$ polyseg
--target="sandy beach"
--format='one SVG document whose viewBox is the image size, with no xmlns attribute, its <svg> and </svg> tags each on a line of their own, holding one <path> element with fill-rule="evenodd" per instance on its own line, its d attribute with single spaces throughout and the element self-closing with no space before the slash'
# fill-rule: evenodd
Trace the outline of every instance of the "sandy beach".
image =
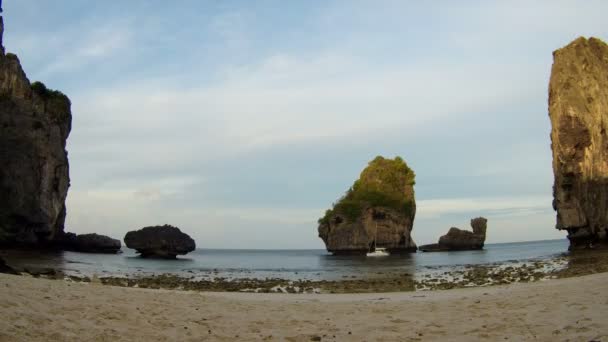
<svg viewBox="0 0 608 342">
<path fill-rule="evenodd" d="M 522 284 L 435 291 L 364 294 L 301 294 L 297 295 L 271 294 L 221 293 L 130 288 L 52 280 L 0 274 L 0 341 L 185 341 L 217 340 L 338 341 L 435 341 L 507 340 L 570 341 L 608 341 L 608 326 L 605 322 L 608 311 L 608 273 Z"/>
</svg>

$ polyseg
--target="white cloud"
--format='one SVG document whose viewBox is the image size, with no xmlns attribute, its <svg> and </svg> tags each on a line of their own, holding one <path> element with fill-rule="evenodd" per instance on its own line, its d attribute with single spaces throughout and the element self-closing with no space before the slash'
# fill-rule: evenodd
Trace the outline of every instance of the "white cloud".
<svg viewBox="0 0 608 342">
<path fill-rule="evenodd" d="M 209 22 L 207 26 L 208 29 L 211 34 L 217 36 L 228 49 L 237 50 L 246 48 L 250 46 L 250 40 L 248 22 L 251 24 L 250 13 L 243 11 L 232 9 L 215 15 Z"/>
<path fill-rule="evenodd" d="M 481 215 L 485 213 L 489 213 L 507 216 L 516 215 L 522 212 L 528 212 L 545 211 L 551 208 L 552 198 L 548 196 L 524 196 L 526 197 L 462 198 L 440 199 L 421 200 L 417 201 L 417 218 L 431 218 L 449 214 L 474 213 Z"/>
<path fill-rule="evenodd" d="M 89 23 L 84 27 L 76 27 L 72 26 L 54 31 L 50 30 L 45 32 L 25 33 L 16 32 L 16 36 L 12 36 L 8 45 L 11 51 L 15 51 L 19 55 L 24 56 L 32 65 L 26 65 L 26 69 L 38 79 L 50 79 L 54 74 L 79 71 L 88 66 L 103 62 L 108 58 L 117 56 L 133 45 L 134 31 L 128 20 L 114 21 L 110 20 L 100 24 L 93 22 Z"/>
<path fill-rule="evenodd" d="M 86 32 L 80 39 L 76 39 L 76 43 L 64 41 L 64 47 L 61 54 L 52 62 L 46 65 L 39 73 L 40 77 L 49 77 L 50 74 L 77 70 L 109 57 L 114 56 L 130 46 L 133 36 L 129 29 L 120 27 L 108 26 L 90 32 Z M 68 40 L 76 37 L 67 37 L 62 39 Z"/>
<path fill-rule="evenodd" d="M 462 65 L 458 68 L 436 65 L 397 66 L 370 70 L 368 66 L 346 58 L 322 56 L 310 61 L 282 55 L 271 57 L 259 64 L 238 71 L 230 70 L 224 80 L 204 87 L 185 87 L 176 82 L 143 81 L 107 89 L 97 89 L 81 93 L 74 101 L 74 111 L 79 113 L 71 143 L 82 147 L 95 144 L 102 138 L 106 141 L 105 148 L 110 148 L 113 141 L 122 148 L 144 146 L 152 147 L 166 132 L 172 139 L 161 140 L 174 151 L 181 151 L 186 140 L 200 151 L 199 156 L 249 151 L 257 147 L 322 139 L 358 139 L 374 132 L 397 127 L 405 131 L 413 131 L 421 124 L 475 112 L 495 110 L 503 107 L 509 103 L 527 101 L 534 92 L 527 80 L 531 74 L 526 70 L 490 64 Z"/>
</svg>

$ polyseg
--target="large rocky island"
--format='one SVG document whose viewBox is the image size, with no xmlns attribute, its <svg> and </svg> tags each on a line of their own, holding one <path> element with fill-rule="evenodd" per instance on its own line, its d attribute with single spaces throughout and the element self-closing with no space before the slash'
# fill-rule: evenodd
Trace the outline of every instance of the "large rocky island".
<svg viewBox="0 0 608 342">
<path fill-rule="evenodd" d="M 606 242 L 608 230 L 608 136 L 606 132 L 608 128 L 608 45 L 596 38 L 585 39 L 581 37 L 553 53 L 554 58 L 549 88 L 549 114 L 552 127 L 551 134 L 553 158 L 554 184 L 553 191 L 554 197 L 553 206 L 557 213 L 556 229 L 567 230 L 571 249 L 584 248 Z"/>
<path fill-rule="evenodd" d="M 66 143 L 71 127 L 71 119 L 70 100 L 60 92 L 47 89 L 41 82 L 30 83 L 16 55 L 5 52 L 2 40 L 4 25 L 0 16 L 0 195 L 0 245 L 37 245 L 50 243 L 62 235 L 66 212 L 65 202 L 70 182 Z"/>
<path fill-rule="evenodd" d="M 359 178 L 340 200 L 332 206 L 319 221 L 318 234 L 324 242 L 328 251 L 334 254 L 365 254 L 369 252 L 374 252 L 378 248 L 383 248 L 392 253 L 415 252 L 417 248 L 411 237 L 416 208 L 414 195 L 415 173 L 408 166 L 402 158 L 388 159 L 378 156 L 363 170 Z"/>
</svg>

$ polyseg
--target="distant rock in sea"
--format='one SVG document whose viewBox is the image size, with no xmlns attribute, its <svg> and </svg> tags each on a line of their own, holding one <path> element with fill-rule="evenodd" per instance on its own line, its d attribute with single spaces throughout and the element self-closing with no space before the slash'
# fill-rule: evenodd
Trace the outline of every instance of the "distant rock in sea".
<svg viewBox="0 0 608 342">
<path fill-rule="evenodd" d="M 120 240 L 114 239 L 104 235 L 94 234 L 81 234 L 77 235 L 73 233 L 65 233 L 58 242 L 60 249 L 80 252 L 89 253 L 94 253 L 117 254 L 121 249 L 121 244 Z"/>
<path fill-rule="evenodd" d="M 378 156 L 363 170 L 359 178 L 340 200 L 333 205 L 319 221 L 318 232 L 319 236 L 324 242 L 328 251 L 334 254 L 360 254 L 364 255 L 369 252 L 373 252 L 378 248 L 383 248 L 392 253 L 415 252 L 417 248 L 411 237 L 416 208 L 414 192 L 415 174 L 408 166 L 402 158 L 388 159 Z"/>
<path fill-rule="evenodd" d="M 453 227 L 445 235 L 441 236 L 438 243 L 420 246 L 419 250 L 426 252 L 445 251 L 477 250 L 483 249 L 486 237 L 487 223 L 487 218 L 479 217 L 472 219 L 470 223 L 473 230 L 472 232 Z"/>
<path fill-rule="evenodd" d="M 71 102 L 62 92 L 47 89 L 42 83 L 36 82 L 31 84 L 21 66 L 17 55 L 6 53 L 2 41 L 5 26 L 0 16 L 0 217 L 0 245 L 7 246 L 48 244 L 63 233 L 66 211 L 65 202 L 70 182 L 66 142 L 71 129 Z"/>
<path fill-rule="evenodd" d="M 599 39 L 581 37 L 553 53 L 554 59 L 549 87 L 549 115 L 552 127 L 551 133 L 554 179 L 553 193 L 554 197 L 553 206 L 557 213 L 556 229 L 567 230 L 571 249 L 591 247 L 599 243 L 606 243 L 608 232 L 608 137 L 607 133 L 608 125 L 608 45 Z"/>
<path fill-rule="evenodd" d="M 124 238 L 125 245 L 129 248 L 135 249 L 143 257 L 175 259 L 177 255 L 184 255 L 196 249 L 195 241 L 190 236 L 180 231 L 179 228 L 168 225 L 162 226 L 157 226 L 145 227 L 136 231 L 131 231 L 126 234 Z"/>
</svg>

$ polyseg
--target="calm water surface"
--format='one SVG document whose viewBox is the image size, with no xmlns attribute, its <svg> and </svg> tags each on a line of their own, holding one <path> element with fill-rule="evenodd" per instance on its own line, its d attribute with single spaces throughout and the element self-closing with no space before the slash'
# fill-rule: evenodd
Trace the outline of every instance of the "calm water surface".
<svg viewBox="0 0 608 342">
<path fill-rule="evenodd" d="M 484 250 L 472 251 L 424 253 L 420 252 L 407 255 L 383 256 L 378 257 L 338 256 L 329 255 L 325 250 L 287 250 L 199 249 L 176 260 L 166 260 L 144 259 L 137 257 L 134 250 L 123 249 L 124 253 L 116 255 L 90 254 L 71 252 L 45 253 L 23 252 L 5 252 L 4 257 L 10 265 L 30 269 L 51 268 L 60 269 L 69 274 L 77 275 L 120 276 L 135 276 L 168 273 L 196 279 L 207 279 L 216 277 L 239 278 L 265 278 L 276 277 L 286 279 L 318 279 L 333 280 L 350 277 L 364 278 L 379 277 L 388 274 L 397 273 L 419 274 L 439 269 L 453 268 L 470 264 L 482 264 L 550 258 L 567 252 L 568 243 L 566 239 L 511 243 L 487 244 Z"/>
</svg>

